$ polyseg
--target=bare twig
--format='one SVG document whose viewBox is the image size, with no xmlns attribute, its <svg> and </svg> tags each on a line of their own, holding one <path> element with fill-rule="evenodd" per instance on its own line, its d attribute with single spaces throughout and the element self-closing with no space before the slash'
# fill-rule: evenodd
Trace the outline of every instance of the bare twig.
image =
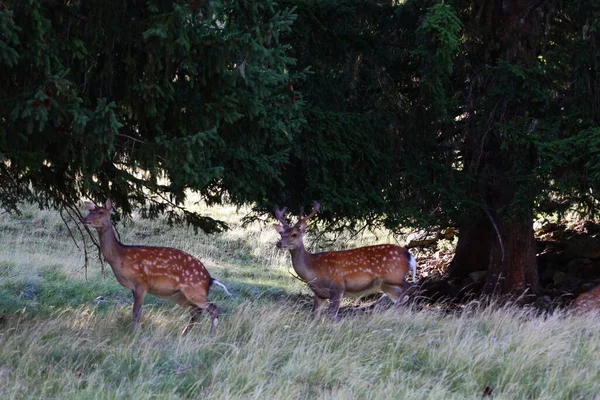
<svg viewBox="0 0 600 400">
<path fill-rule="evenodd" d="M 64 224 L 68 231 L 70 237 L 77 248 L 81 250 L 81 248 L 77 242 L 77 241 L 70 226 L 63 213 L 66 212 L 71 219 L 73 219 L 73 217 L 70 210 L 67 209 L 65 205 L 59 209 L 59 214 Z M 85 244 L 85 239 L 80 227 L 76 225 L 78 229 L 84 243 L 83 250 L 84 248 L 84 265 L 76 270 L 74 274 L 79 272 L 78 271 L 83 268 L 85 272 L 85 278 L 87 282 L 87 276 L 88 256 L 87 247 Z"/>
<path fill-rule="evenodd" d="M 138 143 L 145 144 L 145 141 L 138 139 L 129 135 L 124 134 L 120 133 L 117 133 L 116 136 L 124 137 L 125 138 L 133 141 Z"/>
<path fill-rule="evenodd" d="M 64 214 L 65 208 L 64 206 L 59 209 L 59 214 L 69 234 L 69 235 L 78 249 L 80 249 L 80 247 L 76 240 L 70 227 L 67 220 L 66 221 Z M 71 215 L 69 211 L 67 210 L 68 215 L 69 213 L 69 217 L 71 217 Z"/>
<path fill-rule="evenodd" d="M 288 269 L 288 273 L 294 278 L 298 280 L 303 283 L 308 283 L 306 282 L 297 275 L 293 273 L 292 273 L 290 269 Z"/>
<path fill-rule="evenodd" d="M 101 272 L 105 277 L 105 268 L 103 259 L 101 253 L 100 249 L 100 245 L 94 233 L 90 230 L 88 226 L 79 224 L 83 216 L 79 210 L 76 206 L 69 205 L 64 207 L 66 209 L 69 216 L 72 220 L 76 221 L 76 226 L 79 232 L 84 245 L 83 247 L 85 260 L 83 268 L 85 269 L 86 281 L 87 279 L 87 267 L 89 263 L 89 255 L 87 242 L 86 237 L 90 239 L 92 243 L 92 245 L 96 247 L 98 254 L 98 258 L 100 262 L 101 266 Z M 74 237 L 72 236 L 73 240 L 75 241 Z"/>
<path fill-rule="evenodd" d="M 71 220 L 76 221 L 75 225 L 81 237 L 83 243 L 84 257 L 84 265 L 80 268 L 84 268 L 86 280 L 87 280 L 87 268 L 89 264 L 89 254 L 86 236 L 90 239 L 92 243 L 96 248 L 98 252 L 98 258 L 100 262 L 102 275 L 105 275 L 105 271 L 104 262 L 100 250 L 100 246 L 93 232 L 85 225 L 80 225 L 79 222 L 83 216 L 76 206 L 66 205 L 61 208 L 60 213 L 62 219 L 69 232 L 69 234 L 77 247 L 80 248 L 67 220 L 63 214 L 64 210 Z"/>
<path fill-rule="evenodd" d="M 501 261 L 503 262 L 505 257 L 505 253 L 502 239 L 498 228 L 491 214 L 487 208 L 485 208 L 485 211 L 493 226 L 497 235 L 501 250 L 502 256 Z"/>
</svg>

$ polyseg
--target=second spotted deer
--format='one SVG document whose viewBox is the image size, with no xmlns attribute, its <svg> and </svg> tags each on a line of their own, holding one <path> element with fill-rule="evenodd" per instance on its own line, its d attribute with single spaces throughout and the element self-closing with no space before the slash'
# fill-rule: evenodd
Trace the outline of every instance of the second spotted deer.
<svg viewBox="0 0 600 400">
<path fill-rule="evenodd" d="M 581 294 L 577 297 L 573 303 L 573 308 L 579 312 L 600 311 L 600 284 L 590 290 Z"/>
<path fill-rule="evenodd" d="M 182 333 L 186 333 L 204 310 L 208 311 L 212 319 L 211 332 L 215 332 L 218 322 L 219 308 L 207 300 L 210 287 L 214 284 L 219 285 L 229 294 L 226 287 L 220 282 L 212 278 L 202 263 L 194 257 L 183 251 L 173 248 L 149 246 L 136 246 L 124 245 L 117 240 L 111 221 L 112 203 L 108 199 L 104 207 L 98 206 L 91 202 L 86 202 L 86 206 L 89 211 L 89 215 L 82 219 L 83 223 L 96 229 L 99 235 L 101 253 L 110 265 L 118 282 L 126 288 L 132 290 L 134 298 L 133 313 L 133 327 L 137 325 L 141 316 L 142 305 L 146 294 L 150 293 L 159 297 L 170 298 L 183 307 L 189 310 L 191 314 L 191 320 Z"/>
<path fill-rule="evenodd" d="M 310 253 L 305 249 L 303 241 L 307 226 L 306 221 L 315 215 L 319 209 L 319 203 L 314 202 L 312 212 L 306 217 L 300 216 L 296 224 L 291 227 L 284 218 L 286 207 L 282 210 L 276 209 L 275 213 L 276 217 L 282 224 L 273 225 L 282 238 L 276 243 L 278 248 L 290 251 L 292 259 L 293 268 L 301 279 L 306 282 L 315 294 L 313 302 L 313 313 L 317 313 L 324 308 L 328 298 L 329 304 L 328 311 L 331 317 L 336 317 L 340 306 L 341 300 L 344 296 L 360 297 L 364 295 L 381 291 L 385 293 L 395 302 L 402 300 L 411 286 L 406 280 L 407 273 L 412 270 L 414 282 L 416 271 L 416 262 L 408 250 L 400 246 L 391 244 L 376 245 L 341 251 L 332 251 L 317 253 Z"/>
</svg>

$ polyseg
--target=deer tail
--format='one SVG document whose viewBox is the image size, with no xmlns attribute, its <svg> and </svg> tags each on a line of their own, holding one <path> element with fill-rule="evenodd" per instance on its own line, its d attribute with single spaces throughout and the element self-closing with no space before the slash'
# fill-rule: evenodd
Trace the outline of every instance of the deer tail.
<svg viewBox="0 0 600 400">
<path fill-rule="evenodd" d="M 219 286 L 225 291 L 227 295 L 232 296 L 225 285 L 219 281 L 215 279 L 212 279 L 211 284 L 212 287 L 212 284 L 217 284 Z"/>
<path fill-rule="evenodd" d="M 409 266 L 412 272 L 412 281 L 415 282 L 416 282 L 416 268 L 417 266 L 416 261 L 414 258 L 407 249 L 405 249 L 406 253 L 406 256 L 409 262 Z"/>
</svg>

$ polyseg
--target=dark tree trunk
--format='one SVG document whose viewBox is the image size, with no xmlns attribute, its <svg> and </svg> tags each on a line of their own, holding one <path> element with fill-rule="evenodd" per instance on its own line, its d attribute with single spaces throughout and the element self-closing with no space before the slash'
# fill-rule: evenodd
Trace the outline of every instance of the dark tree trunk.
<svg viewBox="0 0 600 400">
<path fill-rule="evenodd" d="M 536 250 L 533 229 L 532 216 L 512 219 L 495 218 L 490 215 L 483 215 L 476 223 L 460 230 L 458 243 L 455 255 L 450 265 L 450 278 L 465 278 L 471 273 L 477 271 L 487 271 L 486 281 L 483 290 L 483 294 L 501 295 L 506 294 L 520 295 L 526 292 L 535 293 L 538 288 L 538 278 L 536 258 Z"/>
<path fill-rule="evenodd" d="M 485 71 L 504 61 L 524 67 L 536 65 L 539 52 L 539 36 L 542 31 L 536 14 L 544 4 L 535 0 L 487 0 L 479 3 L 472 10 L 471 29 L 479 32 L 485 40 L 467 45 L 475 58 L 483 62 L 470 80 L 472 85 L 466 97 L 468 116 L 465 149 L 465 171 L 477 177 L 471 188 L 472 201 L 482 205 L 482 212 L 461 227 L 455 256 L 450 265 L 450 277 L 463 278 L 475 271 L 487 271 L 486 281 L 483 287 L 483 294 L 512 294 L 519 295 L 527 291 L 536 292 L 538 285 L 535 242 L 533 228 L 533 198 L 523 194 L 527 192 L 527 183 L 514 181 L 515 169 L 526 175 L 535 168 L 535 155 L 530 152 L 526 145 L 506 144 L 506 133 L 501 130 L 528 114 L 527 105 L 508 95 L 504 97 L 493 97 L 497 85 L 502 85 L 502 81 L 496 82 L 494 74 L 484 75 L 486 79 L 478 79 L 479 71 Z"/>
<path fill-rule="evenodd" d="M 524 293 L 537 291 L 538 281 L 535 241 L 533 227 L 533 201 L 526 202 L 523 198 L 524 188 L 509 177 L 515 161 L 533 168 L 532 156 L 523 151 L 516 159 L 501 148 L 500 134 L 484 143 L 485 152 L 477 157 L 479 181 L 472 188 L 471 198 L 482 205 L 483 210 L 471 223 L 461 228 L 455 256 L 450 267 L 450 277 L 464 278 L 473 271 L 488 271 L 482 294 L 508 294 L 519 295 Z"/>
<path fill-rule="evenodd" d="M 538 288 L 538 280 L 535 243 L 532 220 L 532 214 L 529 218 L 517 219 L 510 221 L 498 221 L 498 229 L 501 240 L 491 240 L 489 269 L 483 294 L 512 294 L 519 295 L 526 292 L 536 292 Z"/>
<path fill-rule="evenodd" d="M 449 267 L 450 275 L 453 278 L 463 279 L 473 272 L 480 271 L 487 271 L 489 265 L 491 241 L 496 235 L 489 219 L 481 217 L 480 219 L 472 224 L 465 226 L 459 230 L 459 238 L 454 257 Z"/>
</svg>

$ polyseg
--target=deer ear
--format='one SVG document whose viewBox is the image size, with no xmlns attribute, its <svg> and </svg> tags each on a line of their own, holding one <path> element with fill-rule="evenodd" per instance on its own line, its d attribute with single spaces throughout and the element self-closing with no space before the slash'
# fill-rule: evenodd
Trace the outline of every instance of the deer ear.
<svg viewBox="0 0 600 400">
<path fill-rule="evenodd" d="M 304 221 L 300 221 L 302 222 L 299 222 L 297 226 L 298 226 L 299 229 L 303 234 L 307 232 L 306 231 L 307 226 L 305 222 Z"/>
<path fill-rule="evenodd" d="M 95 210 L 96 209 L 96 205 L 93 202 L 89 201 L 85 201 L 85 205 L 88 210 L 91 211 Z"/>
<path fill-rule="evenodd" d="M 278 224 L 273 224 L 274 229 L 279 233 L 282 234 L 285 230 L 285 229 L 282 225 Z"/>
<path fill-rule="evenodd" d="M 112 214 L 113 210 L 112 203 L 110 199 L 107 199 L 105 204 L 105 208 L 111 212 Z"/>
</svg>

